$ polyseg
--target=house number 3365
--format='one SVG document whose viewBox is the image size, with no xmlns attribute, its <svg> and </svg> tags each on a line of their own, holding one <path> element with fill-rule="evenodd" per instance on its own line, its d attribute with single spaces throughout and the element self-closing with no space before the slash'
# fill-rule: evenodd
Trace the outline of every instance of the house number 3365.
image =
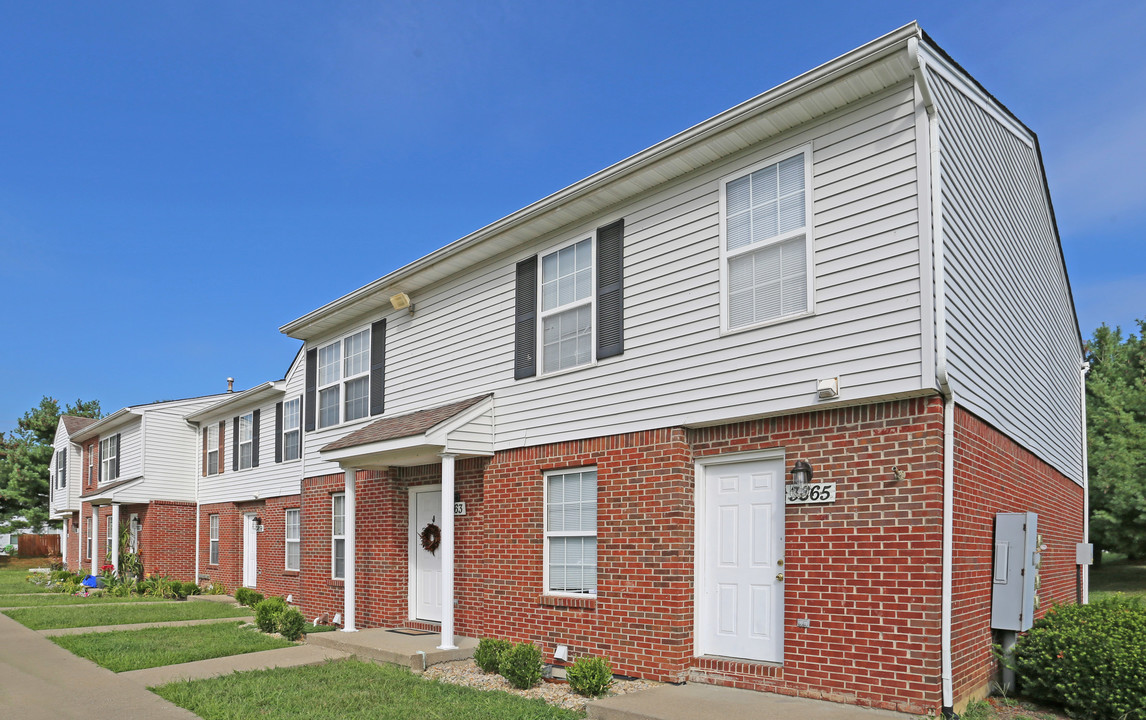
<svg viewBox="0 0 1146 720">
<path fill-rule="evenodd" d="M 790 485 L 786 487 L 786 500 L 787 504 L 833 503 L 836 499 L 836 483 L 809 483 L 802 485 Z"/>
</svg>

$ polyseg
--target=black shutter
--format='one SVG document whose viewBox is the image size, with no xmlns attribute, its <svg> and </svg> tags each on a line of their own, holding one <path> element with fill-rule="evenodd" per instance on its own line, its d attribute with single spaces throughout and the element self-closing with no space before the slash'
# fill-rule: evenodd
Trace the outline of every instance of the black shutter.
<svg viewBox="0 0 1146 720">
<path fill-rule="evenodd" d="M 515 356 L 514 379 L 521 379 L 536 376 L 536 348 L 537 344 L 536 331 L 537 305 L 537 259 L 535 255 L 517 264 L 516 275 L 515 347 Z"/>
<path fill-rule="evenodd" d="M 115 452 L 114 475 L 114 479 L 119 479 L 121 472 L 120 467 L 121 463 L 120 462 L 122 453 L 121 450 L 121 436 L 118 432 L 114 437 Z"/>
<path fill-rule="evenodd" d="M 261 409 L 254 409 L 252 415 L 252 467 L 259 467 L 259 462 L 260 426 L 260 421 Z"/>
<path fill-rule="evenodd" d="M 308 432 L 314 431 L 316 426 L 316 401 L 317 379 L 317 349 L 311 349 L 306 352 L 305 369 L 305 397 L 304 401 L 305 429 Z"/>
<path fill-rule="evenodd" d="M 597 230 L 597 347 L 596 356 L 598 360 L 623 354 L 624 348 L 623 306 L 623 254 L 624 220 L 623 219 Z"/>
<path fill-rule="evenodd" d="M 225 446 L 226 426 L 225 420 L 221 420 L 219 423 L 219 440 L 217 450 L 218 450 L 217 469 L 218 474 L 223 474 L 225 470 L 225 454 L 224 450 Z"/>
<path fill-rule="evenodd" d="M 281 463 L 283 455 L 282 437 L 283 415 L 283 402 L 279 401 L 275 407 L 275 463 Z"/>
<path fill-rule="evenodd" d="M 232 444 L 232 466 L 233 471 L 237 471 L 239 467 L 239 416 L 235 416 L 233 419 Z"/>
<path fill-rule="evenodd" d="M 386 320 L 383 319 L 372 324 L 371 329 L 370 401 L 370 416 L 383 414 L 385 407 L 385 363 L 386 341 Z"/>
</svg>

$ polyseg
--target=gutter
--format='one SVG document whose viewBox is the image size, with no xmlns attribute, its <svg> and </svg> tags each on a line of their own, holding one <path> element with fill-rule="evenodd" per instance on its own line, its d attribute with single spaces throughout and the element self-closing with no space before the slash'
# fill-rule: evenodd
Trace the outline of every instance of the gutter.
<svg viewBox="0 0 1146 720">
<path fill-rule="evenodd" d="M 908 55 L 915 69 L 915 74 L 928 117 L 930 162 L 931 226 L 935 296 L 934 308 L 936 341 L 936 379 L 944 400 L 942 558 L 941 585 L 941 661 L 942 713 L 945 718 L 956 718 L 954 710 L 952 647 L 953 526 L 954 446 L 954 423 L 955 397 L 949 381 L 947 355 L 944 248 L 943 244 L 941 147 L 938 123 L 938 109 L 928 83 L 925 60 L 920 52 L 920 41 L 918 37 L 908 39 Z"/>
</svg>

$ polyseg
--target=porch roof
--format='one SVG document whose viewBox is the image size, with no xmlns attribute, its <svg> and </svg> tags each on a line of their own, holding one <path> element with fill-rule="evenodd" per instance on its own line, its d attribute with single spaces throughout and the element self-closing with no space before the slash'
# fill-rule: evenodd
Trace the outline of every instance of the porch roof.
<svg viewBox="0 0 1146 720">
<path fill-rule="evenodd" d="M 447 404 L 381 419 L 326 445 L 318 451 L 324 459 L 337 462 L 344 467 L 367 469 L 395 466 L 411 466 L 437 462 L 439 453 L 450 453 L 467 456 L 492 454 L 492 424 L 473 422 L 492 411 L 493 397 L 491 393 Z M 467 429 L 465 442 L 460 444 L 454 434 L 463 427 Z"/>
<path fill-rule="evenodd" d="M 88 502 L 92 505 L 105 505 L 114 502 L 116 493 L 126 488 L 135 484 L 143 479 L 142 475 L 117 481 L 103 485 L 88 493 L 80 496 L 80 500 Z"/>
</svg>

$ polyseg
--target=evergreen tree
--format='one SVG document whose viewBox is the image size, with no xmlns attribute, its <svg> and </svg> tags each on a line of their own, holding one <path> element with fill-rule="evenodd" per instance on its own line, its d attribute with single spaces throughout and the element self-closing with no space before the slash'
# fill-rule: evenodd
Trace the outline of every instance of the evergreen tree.
<svg viewBox="0 0 1146 720">
<path fill-rule="evenodd" d="M 49 518 L 49 487 L 50 469 L 54 454 L 53 442 L 61 413 L 58 401 L 45 395 L 38 405 L 27 412 L 18 420 L 17 429 L 7 437 L 0 433 L 0 530 L 7 531 L 28 527 L 39 529 Z M 63 414 L 95 418 L 99 418 L 101 414 L 99 402 L 78 400 L 65 408 Z"/>
<path fill-rule="evenodd" d="M 1087 386 L 1088 465 L 1090 484 L 1090 539 L 1095 546 L 1097 560 L 1103 550 L 1125 553 L 1132 559 L 1146 558 L 1146 341 L 1141 337 L 1146 325 L 1141 319 L 1138 323 L 1139 334 L 1123 338 L 1120 328 L 1111 329 L 1105 324 L 1096 330 L 1087 350 L 1087 359 L 1091 365 Z"/>
</svg>

